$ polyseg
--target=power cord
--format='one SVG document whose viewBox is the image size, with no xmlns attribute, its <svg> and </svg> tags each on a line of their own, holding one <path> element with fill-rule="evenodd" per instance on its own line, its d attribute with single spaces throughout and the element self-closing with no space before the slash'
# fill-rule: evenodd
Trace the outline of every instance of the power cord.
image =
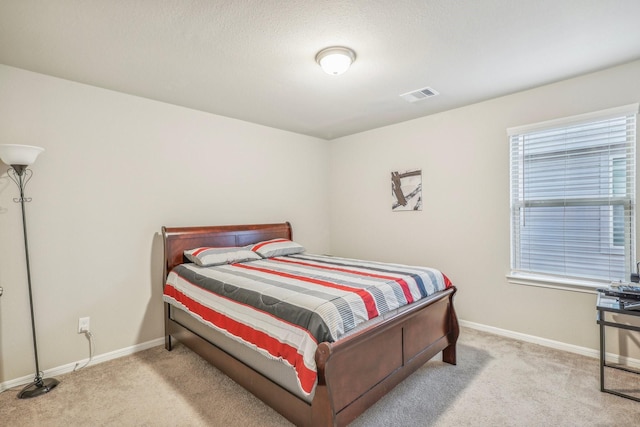
<svg viewBox="0 0 640 427">
<path fill-rule="evenodd" d="M 83 366 L 79 367 L 80 363 L 76 363 L 75 368 L 74 366 L 73 372 L 75 372 L 84 368 L 92 361 L 93 355 L 93 336 L 91 332 L 89 331 L 85 331 L 84 333 L 87 338 L 88 338 L 89 342 L 89 347 L 90 353 L 89 358 L 85 363 Z"/>
</svg>

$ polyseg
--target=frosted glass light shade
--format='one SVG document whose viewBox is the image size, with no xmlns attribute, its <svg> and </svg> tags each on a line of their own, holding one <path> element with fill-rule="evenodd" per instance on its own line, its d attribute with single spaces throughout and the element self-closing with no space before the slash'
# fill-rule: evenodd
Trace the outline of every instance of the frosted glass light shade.
<svg viewBox="0 0 640 427">
<path fill-rule="evenodd" d="M 327 74 L 338 75 L 347 71 L 355 59 L 355 52 L 349 48 L 343 47 L 330 47 L 320 51 L 316 56 L 316 61 Z"/>
<path fill-rule="evenodd" d="M 14 165 L 18 165 L 27 166 L 33 164 L 40 153 L 44 151 L 44 148 L 35 146 L 12 144 L 0 144 L 0 158 L 5 164 L 13 166 Z"/>
</svg>

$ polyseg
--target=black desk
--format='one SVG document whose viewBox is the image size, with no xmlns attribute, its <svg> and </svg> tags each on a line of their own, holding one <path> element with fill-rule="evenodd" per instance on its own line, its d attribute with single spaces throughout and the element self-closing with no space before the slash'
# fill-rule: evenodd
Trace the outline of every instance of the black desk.
<svg viewBox="0 0 640 427">
<path fill-rule="evenodd" d="M 600 326 L 600 379 L 601 391 L 605 392 L 640 402 L 640 398 L 623 393 L 618 391 L 605 388 L 605 367 L 621 370 L 635 374 L 640 376 L 640 372 L 625 366 L 607 364 L 606 359 L 605 327 L 610 327 L 640 332 L 640 326 L 629 325 L 624 323 L 620 323 L 613 320 L 607 320 L 604 313 L 608 312 L 633 316 L 640 318 L 640 311 L 634 310 L 626 310 L 622 308 L 616 298 L 607 296 L 599 292 L 597 300 L 597 322 Z"/>
</svg>

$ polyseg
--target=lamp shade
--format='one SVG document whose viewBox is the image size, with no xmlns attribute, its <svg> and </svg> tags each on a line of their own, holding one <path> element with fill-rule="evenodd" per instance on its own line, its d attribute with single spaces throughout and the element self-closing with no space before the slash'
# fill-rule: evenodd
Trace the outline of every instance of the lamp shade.
<svg viewBox="0 0 640 427">
<path fill-rule="evenodd" d="M 0 144 L 0 159 L 6 164 L 11 166 L 16 165 L 27 166 L 33 164 L 40 153 L 44 151 L 44 148 L 35 146 L 12 144 Z"/>
<path fill-rule="evenodd" d="M 343 47 L 330 47 L 320 51 L 316 56 L 316 61 L 327 74 L 338 75 L 347 71 L 355 59 L 355 52 L 349 48 Z"/>
</svg>

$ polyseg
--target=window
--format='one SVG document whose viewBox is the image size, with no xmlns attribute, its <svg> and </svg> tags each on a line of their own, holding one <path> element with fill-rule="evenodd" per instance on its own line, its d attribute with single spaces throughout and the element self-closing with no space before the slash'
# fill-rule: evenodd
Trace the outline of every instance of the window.
<svg viewBox="0 0 640 427">
<path fill-rule="evenodd" d="M 552 282 L 599 284 L 612 281 L 628 281 L 630 272 L 635 271 L 635 167 L 636 123 L 638 104 L 565 119 L 509 129 L 511 160 L 511 278 L 532 277 L 536 280 Z"/>
</svg>

